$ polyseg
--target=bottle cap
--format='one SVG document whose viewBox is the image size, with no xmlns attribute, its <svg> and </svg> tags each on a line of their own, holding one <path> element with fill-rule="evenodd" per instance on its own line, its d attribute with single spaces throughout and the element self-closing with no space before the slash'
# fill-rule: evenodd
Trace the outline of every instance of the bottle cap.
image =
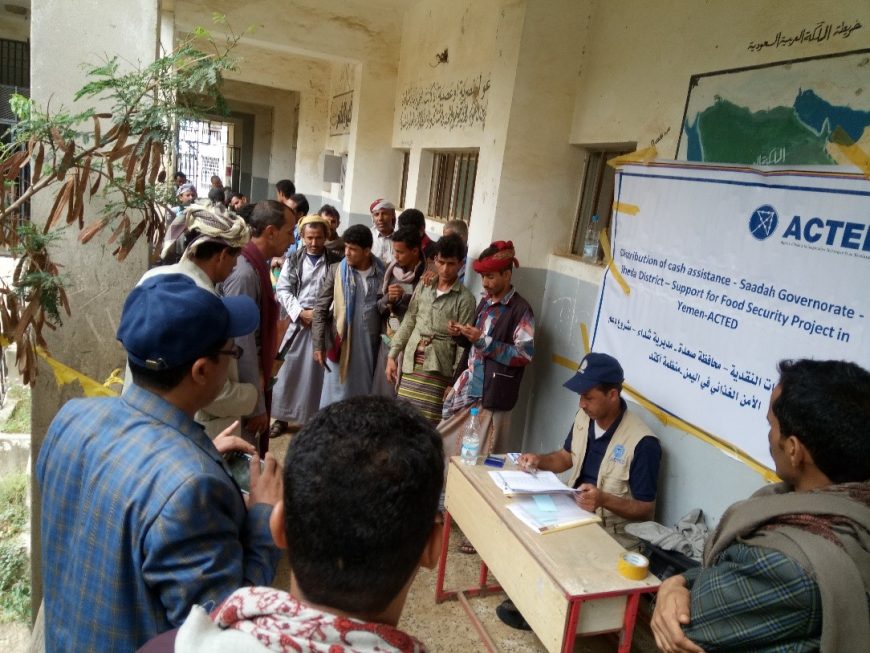
<svg viewBox="0 0 870 653">
<path fill-rule="evenodd" d="M 478 416 L 479 412 L 479 408 L 478 407 L 474 407 L 470 409 L 470 412 L 471 416 Z"/>
</svg>

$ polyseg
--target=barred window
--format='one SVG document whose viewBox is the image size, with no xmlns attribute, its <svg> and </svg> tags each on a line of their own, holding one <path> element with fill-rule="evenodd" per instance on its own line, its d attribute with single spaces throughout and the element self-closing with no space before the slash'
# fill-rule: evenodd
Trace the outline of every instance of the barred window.
<svg viewBox="0 0 870 653">
<path fill-rule="evenodd" d="M 406 205 L 408 178 L 410 159 L 410 152 L 406 151 L 403 154 L 402 174 L 400 183 L 398 207 L 405 209 Z"/>
<path fill-rule="evenodd" d="M 478 161 L 478 150 L 464 151 L 434 152 L 429 198 L 428 213 L 429 217 L 441 221 L 456 219 L 470 221 Z"/>
<path fill-rule="evenodd" d="M 617 156 L 631 152 L 637 149 L 632 144 L 622 147 L 608 148 L 592 146 L 585 148 L 587 153 L 580 200 L 574 226 L 571 253 L 583 257 L 592 262 L 598 262 L 603 258 L 600 249 L 596 244 L 588 251 L 584 253 L 584 247 L 591 229 L 595 231 L 595 238 L 601 229 L 609 229 L 614 195 L 615 170 L 606 164 L 608 160 Z M 598 218 L 593 224 L 593 216 Z"/>
</svg>

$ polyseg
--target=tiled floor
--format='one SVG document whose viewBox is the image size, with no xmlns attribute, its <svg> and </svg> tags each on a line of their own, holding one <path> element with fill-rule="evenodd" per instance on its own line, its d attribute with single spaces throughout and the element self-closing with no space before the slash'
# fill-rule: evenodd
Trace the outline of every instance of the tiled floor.
<svg viewBox="0 0 870 653">
<path fill-rule="evenodd" d="M 435 603 L 434 592 L 436 577 L 436 570 L 420 569 L 410 591 L 399 626 L 425 643 L 430 653 L 482 653 L 486 651 L 461 604 L 454 599 L 440 604 Z M 495 615 L 495 608 L 506 597 L 502 593 L 490 596 L 470 599 L 472 607 L 501 651 L 505 653 L 519 652 L 542 653 L 546 650 L 533 632 L 515 630 L 503 624 Z M 481 559 L 476 555 L 461 554 L 454 549 L 459 537 L 453 532 L 446 579 L 446 587 L 469 586 L 476 583 Z M 617 650 L 617 640 L 615 634 L 577 639 L 574 653 L 609 653 Z M 646 622 L 640 617 L 635 631 L 632 653 L 651 653 L 657 650 Z M 270 450 L 282 462 L 291 437 L 284 436 L 271 441 Z M 285 589 L 289 587 L 288 568 L 285 560 L 279 568 L 275 586 Z"/>
</svg>

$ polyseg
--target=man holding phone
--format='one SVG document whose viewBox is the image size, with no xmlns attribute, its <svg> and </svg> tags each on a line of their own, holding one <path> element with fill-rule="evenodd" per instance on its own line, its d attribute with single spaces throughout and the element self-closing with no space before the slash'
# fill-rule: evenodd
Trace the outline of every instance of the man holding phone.
<svg viewBox="0 0 870 653">
<path fill-rule="evenodd" d="M 42 563 L 45 593 L 45 650 L 133 650 L 157 634 L 182 623 L 193 605 L 221 601 L 240 585 L 271 583 L 280 554 L 269 531 L 269 514 L 282 493 L 281 470 L 276 460 L 267 453 L 262 474 L 257 456 L 251 462 L 251 491 L 247 504 L 221 456 L 222 449 L 253 449 L 232 435 L 211 440 L 193 418 L 196 411 L 212 402 L 225 383 L 229 360 L 242 354 L 234 339 L 252 332 L 259 325 L 255 302 L 244 296 L 221 298 L 197 286 L 191 278 L 177 273 L 147 278 L 128 295 L 117 334 L 126 349 L 133 382 L 120 398 L 76 399 L 65 403 L 51 424 L 39 454 L 36 473 L 42 496 Z"/>
</svg>

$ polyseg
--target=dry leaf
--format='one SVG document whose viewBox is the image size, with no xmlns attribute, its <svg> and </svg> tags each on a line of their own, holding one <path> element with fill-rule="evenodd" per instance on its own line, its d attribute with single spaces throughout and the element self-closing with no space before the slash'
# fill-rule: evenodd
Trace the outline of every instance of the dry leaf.
<svg viewBox="0 0 870 653">
<path fill-rule="evenodd" d="M 38 181 L 42 174 L 44 159 L 44 145 L 40 142 L 37 152 L 36 158 L 31 167 L 31 184 L 34 184 Z"/>
<path fill-rule="evenodd" d="M 46 222 L 43 233 L 47 233 L 60 217 L 63 210 L 64 203 L 68 204 L 71 193 L 75 182 L 74 178 L 71 177 L 66 180 L 61 188 L 57 193 L 55 201 L 49 214 L 49 218 Z"/>
<path fill-rule="evenodd" d="M 133 230 L 133 231 L 126 235 L 122 244 L 114 253 L 119 262 L 123 261 L 127 256 L 145 229 L 146 221 L 142 220 Z"/>
<path fill-rule="evenodd" d="M 127 215 L 123 215 L 118 227 L 117 227 L 110 238 L 108 239 L 107 244 L 111 244 L 123 233 L 128 233 L 130 225 L 130 220 Z"/>
<path fill-rule="evenodd" d="M 94 131 L 94 143 L 95 147 L 101 147 L 101 123 L 99 118 L 97 115 L 93 115 Z"/>
<path fill-rule="evenodd" d="M 78 237 L 79 241 L 84 244 L 88 242 L 98 233 L 103 230 L 111 218 L 105 217 L 85 228 L 81 231 Z"/>
</svg>

